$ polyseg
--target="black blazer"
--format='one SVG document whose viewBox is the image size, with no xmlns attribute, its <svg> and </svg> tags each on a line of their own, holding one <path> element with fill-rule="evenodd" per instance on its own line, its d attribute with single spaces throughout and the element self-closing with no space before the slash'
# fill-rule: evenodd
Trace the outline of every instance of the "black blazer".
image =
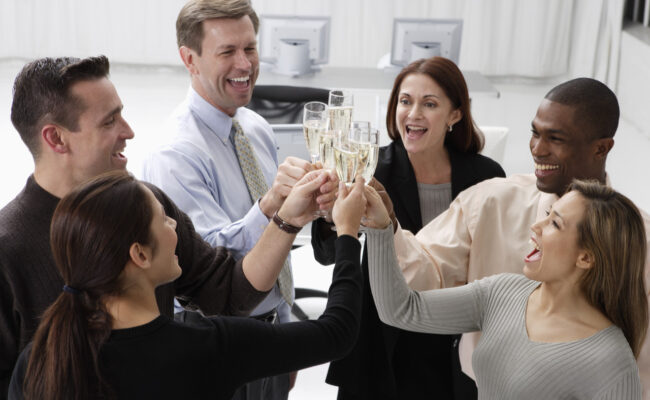
<svg viewBox="0 0 650 400">
<path fill-rule="evenodd" d="M 349 355 L 331 363 L 326 382 L 340 387 L 338 399 L 414 399 L 419 398 L 452 399 L 476 398 L 476 390 L 472 380 L 461 373 L 457 347 L 458 335 L 436 335 L 411 332 L 385 325 L 379 320 L 367 277 L 368 273 L 367 249 L 364 248 L 362 266 L 364 277 L 361 328 L 357 344 Z M 421 215 L 417 185 L 414 172 L 402 142 L 398 140 L 380 149 L 378 164 L 374 176 L 386 189 L 393 203 L 395 214 L 402 227 L 414 233 L 422 228 Z M 504 177 L 505 173 L 498 163 L 482 155 L 459 153 L 448 149 L 451 166 L 452 199 L 463 190 L 481 181 L 495 177 Z M 334 236 L 328 224 L 321 219 L 312 223 L 312 244 L 316 260 L 323 264 L 334 263 Z"/>
</svg>

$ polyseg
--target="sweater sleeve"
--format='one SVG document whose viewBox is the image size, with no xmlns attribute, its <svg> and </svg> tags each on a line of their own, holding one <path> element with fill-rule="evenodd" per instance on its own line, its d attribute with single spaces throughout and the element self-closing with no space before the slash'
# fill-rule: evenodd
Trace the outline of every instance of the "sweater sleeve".
<svg viewBox="0 0 650 400">
<path fill-rule="evenodd" d="M 480 330 L 482 325 L 483 314 L 489 287 L 489 279 L 458 287 L 418 292 L 408 287 L 398 265 L 393 242 L 392 225 L 382 230 L 369 229 L 367 237 L 369 262 L 369 278 L 372 292 L 380 319 L 385 323 L 403 329 L 417 332 L 443 334 L 455 334 Z"/>
<path fill-rule="evenodd" d="M 311 230 L 311 242 L 315 260 L 323 265 L 328 265 L 334 263 L 335 259 L 335 253 L 334 246 L 335 248 L 336 235 L 332 228 L 333 224 L 327 222 L 321 218 L 312 221 Z"/>
<path fill-rule="evenodd" d="M 642 388 L 638 370 L 634 368 L 623 374 L 594 398 L 598 400 L 616 400 L 621 399 L 638 400 L 642 400 Z"/>
<path fill-rule="evenodd" d="M 336 264 L 334 268 L 332 283 L 329 290 L 327 306 L 323 314 L 316 320 L 312 320 L 280 324 L 270 324 L 247 318 L 225 318 L 213 319 L 217 329 L 222 331 L 219 335 L 219 346 L 223 346 L 222 368 L 226 375 L 224 381 L 232 383 L 233 390 L 243 383 L 265 376 L 270 376 L 297 370 L 343 357 L 350 351 L 357 338 L 360 318 L 361 298 L 360 244 L 357 239 L 349 236 L 341 236 L 336 241 Z"/>
<path fill-rule="evenodd" d="M 213 248 L 198 235 L 189 217 L 178 208 L 169 197 L 154 185 L 145 183 L 153 192 L 165 209 L 166 214 L 177 221 L 177 228 L 178 242 L 176 251 L 183 274 L 173 284 L 173 295 L 183 301 L 199 308 L 207 315 L 248 315 L 256 305 L 264 299 L 269 292 L 257 291 L 246 278 L 242 268 L 242 260 L 236 261 L 231 253 L 222 247 Z M 162 305 L 170 308 L 161 310 L 163 314 L 170 315 L 172 300 L 164 298 Z M 164 285 L 156 291 L 159 298 L 166 295 Z"/>
</svg>

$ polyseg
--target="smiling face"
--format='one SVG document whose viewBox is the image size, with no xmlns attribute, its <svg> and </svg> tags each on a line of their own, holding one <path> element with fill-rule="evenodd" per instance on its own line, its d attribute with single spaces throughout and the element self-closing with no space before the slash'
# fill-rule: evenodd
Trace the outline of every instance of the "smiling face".
<svg viewBox="0 0 650 400">
<path fill-rule="evenodd" d="M 583 274 L 585 268 L 577 268 L 584 256 L 585 251 L 578 246 L 578 224 L 582 221 L 585 211 L 586 201 L 577 191 L 571 191 L 558 200 L 553 206 L 548 216 L 532 226 L 534 247 L 531 253 L 525 257 L 524 275 L 530 279 L 545 282 L 569 281 L 578 282 L 578 278 Z"/>
<path fill-rule="evenodd" d="M 462 118 L 459 110 L 455 109 L 442 88 L 428 75 L 416 73 L 405 76 L 400 86 L 395 116 L 399 133 L 406 149 L 410 154 L 425 153 L 434 153 L 440 150 L 444 145 L 444 141 L 448 126 L 454 124 Z"/>
<path fill-rule="evenodd" d="M 121 114 L 123 105 L 112 83 L 106 77 L 101 79 L 82 81 L 73 84 L 70 89 L 70 94 L 80 102 L 83 110 L 80 114 L 77 131 L 70 131 L 63 127 L 59 127 L 62 139 L 66 146 L 66 152 L 69 161 L 67 166 L 75 182 L 79 183 L 105 172 L 118 169 L 123 171 L 126 167 L 127 159 L 122 153 L 126 146 L 126 140 L 133 138 L 134 134 L 130 127 Z"/>
<path fill-rule="evenodd" d="M 532 123 L 532 135 L 530 141 L 530 148 L 535 164 L 535 173 L 537 180 L 537 187 L 540 191 L 562 195 L 573 179 L 594 179 L 603 180 L 604 172 L 604 158 L 606 154 L 599 153 L 598 146 L 603 140 L 593 139 L 589 133 L 575 123 L 574 107 L 544 99 L 538 108 L 536 116 Z"/>
<path fill-rule="evenodd" d="M 163 206 L 149 189 L 145 187 L 149 200 L 151 204 L 153 217 L 150 225 L 152 244 L 150 248 L 151 262 L 150 277 L 156 286 L 173 281 L 181 275 L 181 269 L 178 263 L 178 258 L 175 253 L 177 242 L 176 225 L 176 221 L 166 215 Z"/>
<path fill-rule="evenodd" d="M 233 116 L 238 108 L 250 103 L 253 87 L 259 73 L 259 63 L 255 31 L 249 16 L 245 16 L 237 19 L 227 18 L 208 19 L 203 22 L 204 37 L 201 48 L 201 56 L 195 51 L 184 46 L 180 49 L 182 58 L 192 77 L 193 88 L 208 102 L 228 115 Z"/>
</svg>

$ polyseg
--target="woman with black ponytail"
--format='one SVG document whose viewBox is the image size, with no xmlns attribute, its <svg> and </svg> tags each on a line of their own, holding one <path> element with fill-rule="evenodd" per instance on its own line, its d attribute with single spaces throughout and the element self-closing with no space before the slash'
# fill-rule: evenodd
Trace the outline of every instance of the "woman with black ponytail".
<svg viewBox="0 0 650 400">
<path fill-rule="evenodd" d="M 360 247 L 357 237 L 359 222 L 366 206 L 362 179 L 350 190 L 342 187 L 332 215 L 338 228 L 337 257 L 326 310 L 318 320 L 276 325 L 247 318 L 206 317 L 204 327 L 189 327 L 160 314 L 155 297 L 156 287 L 174 280 L 182 273 L 175 252 L 177 241 L 175 221 L 165 215 L 163 208 L 149 189 L 125 172 L 112 172 L 98 177 L 81 186 L 62 199 L 55 212 L 51 227 L 51 242 L 54 258 L 65 283 L 55 303 L 47 309 L 31 344 L 22 353 L 14 370 L 9 392 L 10 399 L 167 398 L 230 398 L 237 387 L 250 380 L 291 371 L 339 358 L 348 353 L 356 338 L 359 323 L 361 278 L 359 265 Z M 295 237 L 294 228 L 308 223 L 315 209 L 314 194 L 325 181 L 327 172 L 314 170 L 298 182 L 276 215 L 278 222 L 269 224 L 258 244 L 251 252 L 262 251 L 269 255 L 289 248 Z"/>
</svg>

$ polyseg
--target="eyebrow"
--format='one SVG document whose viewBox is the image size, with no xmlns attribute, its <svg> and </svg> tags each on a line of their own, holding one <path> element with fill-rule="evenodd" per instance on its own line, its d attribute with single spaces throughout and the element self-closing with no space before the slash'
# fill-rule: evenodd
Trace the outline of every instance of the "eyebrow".
<svg viewBox="0 0 650 400">
<path fill-rule="evenodd" d="M 112 116 L 119 113 L 123 110 L 123 106 L 121 103 L 120 105 L 116 107 L 107 113 L 102 117 L 101 121 L 103 121 Z"/>
<path fill-rule="evenodd" d="M 566 132 L 560 129 L 545 129 L 545 132 L 551 133 L 558 134 L 566 135 Z M 534 122 L 531 122 L 531 129 L 534 131 L 538 131 L 538 130 L 535 126 Z"/>
<path fill-rule="evenodd" d="M 217 47 L 218 52 L 219 51 L 223 50 L 236 49 L 238 46 L 234 44 L 224 44 Z M 245 45 L 244 47 L 246 48 L 252 46 L 257 46 L 257 40 L 253 40 Z"/>
<path fill-rule="evenodd" d="M 439 96 L 432 94 L 428 94 L 421 97 L 423 98 L 427 98 L 432 97 L 438 99 L 439 99 Z M 412 96 L 407 92 L 400 92 L 400 95 L 404 95 L 410 97 Z"/>
<path fill-rule="evenodd" d="M 555 214 L 558 218 L 559 217 L 562 222 L 565 223 L 565 222 L 562 216 L 556 211 L 551 208 L 551 212 Z"/>
</svg>

